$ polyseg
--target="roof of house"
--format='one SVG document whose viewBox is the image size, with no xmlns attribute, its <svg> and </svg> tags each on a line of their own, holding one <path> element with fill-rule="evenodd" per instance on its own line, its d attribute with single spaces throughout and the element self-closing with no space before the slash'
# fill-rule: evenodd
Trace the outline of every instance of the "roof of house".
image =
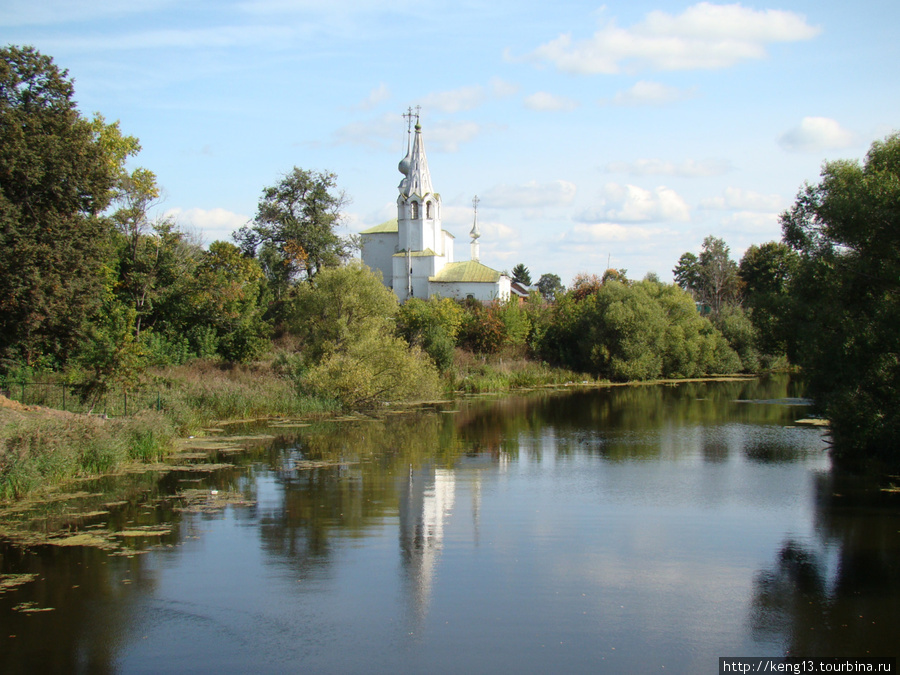
<svg viewBox="0 0 900 675">
<path fill-rule="evenodd" d="M 429 278 L 429 281 L 449 283 L 470 282 L 495 283 L 499 281 L 501 274 L 497 271 L 484 265 L 477 261 L 469 261 L 450 263 L 445 266 L 434 276 Z"/>
<path fill-rule="evenodd" d="M 393 254 L 393 257 L 406 257 L 407 255 L 410 257 L 437 257 L 437 254 L 431 249 L 429 248 L 422 251 L 403 251 Z"/>
<path fill-rule="evenodd" d="M 395 218 L 381 224 L 367 229 L 360 232 L 360 234 L 370 234 L 393 233 L 398 233 L 398 220 Z"/>
</svg>

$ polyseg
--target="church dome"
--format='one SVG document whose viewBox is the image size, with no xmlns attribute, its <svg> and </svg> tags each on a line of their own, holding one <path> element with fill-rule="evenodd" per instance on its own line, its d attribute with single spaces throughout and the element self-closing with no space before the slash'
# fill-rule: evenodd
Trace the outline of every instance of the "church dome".
<svg viewBox="0 0 900 675">
<path fill-rule="evenodd" d="M 398 166 L 399 172 L 408 177 L 410 171 L 411 159 L 408 153 L 400 162 Z"/>
</svg>

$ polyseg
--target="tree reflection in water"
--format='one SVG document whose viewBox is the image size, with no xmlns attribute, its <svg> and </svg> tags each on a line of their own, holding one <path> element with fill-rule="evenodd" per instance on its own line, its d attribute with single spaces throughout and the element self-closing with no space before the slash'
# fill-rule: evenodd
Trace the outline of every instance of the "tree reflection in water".
<svg viewBox="0 0 900 675">
<path fill-rule="evenodd" d="M 773 565 L 757 574 L 751 607 L 750 624 L 757 641 L 778 641 L 786 654 L 803 657 L 828 656 L 896 656 L 900 637 L 900 608 L 895 601 L 900 584 L 900 520 L 897 494 L 884 492 L 873 486 L 871 479 L 821 473 L 816 482 L 816 539 L 804 542 L 789 538 L 784 541 Z"/>
</svg>

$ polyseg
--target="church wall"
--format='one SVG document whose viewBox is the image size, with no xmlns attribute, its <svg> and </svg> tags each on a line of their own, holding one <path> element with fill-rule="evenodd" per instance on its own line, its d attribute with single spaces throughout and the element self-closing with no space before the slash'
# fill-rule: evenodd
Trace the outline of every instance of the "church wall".
<svg viewBox="0 0 900 675">
<path fill-rule="evenodd" d="M 432 256 L 411 256 L 395 255 L 393 259 L 393 269 L 392 276 L 394 280 L 393 289 L 401 303 L 410 297 L 416 297 L 422 299 L 430 298 L 429 277 L 434 275 L 436 269 L 440 269 L 444 263 L 444 258 Z M 406 270 L 408 264 L 411 271 Z M 408 288 L 412 292 L 407 295 Z"/>
<path fill-rule="evenodd" d="M 393 256 L 397 251 L 398 235 L 394 233 L 380 233 L 361 236 L 361 256 L 364 263 L 372 269 L 381 271 L 383 283 L 391 288 L 393 273 Z"/>
<path fill-rule="evenodd" d="M 497 283 L 481 282 L 430 282 L 429 294 L 455 299 L 463 300 L 470 296 L 482 302 L 490 302 L 496 299 L 503 301 L 508 300 L 510 293 L 510 282 L 509 277 L 502 276 Z"/>
</svg>

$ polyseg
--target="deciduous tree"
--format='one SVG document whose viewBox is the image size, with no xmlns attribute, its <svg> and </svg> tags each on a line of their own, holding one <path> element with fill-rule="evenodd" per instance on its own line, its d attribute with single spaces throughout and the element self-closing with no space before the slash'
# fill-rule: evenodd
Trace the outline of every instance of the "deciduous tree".
<svg viewBox="0 0 900 675">
<path fill-rule="evenodd" d="M 555 274 L 546 273 L 542 275 L 538 281 L 537 286 L 543 298 L 549 302 L 553 302 L 559 294 L 565 291 L 564 287 L 559 276 Z"/>
<path fill-rule="evenodd" d="M 343 193 L 336 190 L 336 175 L 329 173 L 308 171 L 295 167 L 275 185 L 264 189 L 254 221 L 234 233 L 234 238 L 246 254 L 258 257 L 270 282 L 276 301 L 282 299 L 293 282 L 299 280 L 311 281 L 324 267 L 337 265 L 352 246 L 352 242 L 343 240 L 336 231 L 341 219 L 341 211 L 347 200 Z"/>
<path fill-rule="evenodd" d="M 820 183 L 802 188 L 793 207 L 781 216 L 784 241 L 799 254 L 798 272 L 790 287 L 791 303 L 789 318 L 794 328 L 790 357 L 802 366 L 815 402 L 830 419 L 835 457 L 841 461 L 857 461 L 872 457 L 900 466 L 900 267 L 900 133 L 873 144 L 862 165 L 855 161 L 835 161 L 824 164 Z"/>
<path fill-rule="evenodd" d="M 112 200 L 114 185 L 124 157 L 107 152 L 97 128 L 80 114 L 73 99 L 74 88 L 66 70 L 60 70 L 50 58 L 29 47 L 7 47 L 0 49 L 0 359 L 22 359 L 30 364 L 43 357 L 59 363 L 66 361 L 85 334 L 89 318 L 99 309 L 103 296 L 103 265 L 109 230 L 108 224 L 100 215 Z"/>
</svg>

